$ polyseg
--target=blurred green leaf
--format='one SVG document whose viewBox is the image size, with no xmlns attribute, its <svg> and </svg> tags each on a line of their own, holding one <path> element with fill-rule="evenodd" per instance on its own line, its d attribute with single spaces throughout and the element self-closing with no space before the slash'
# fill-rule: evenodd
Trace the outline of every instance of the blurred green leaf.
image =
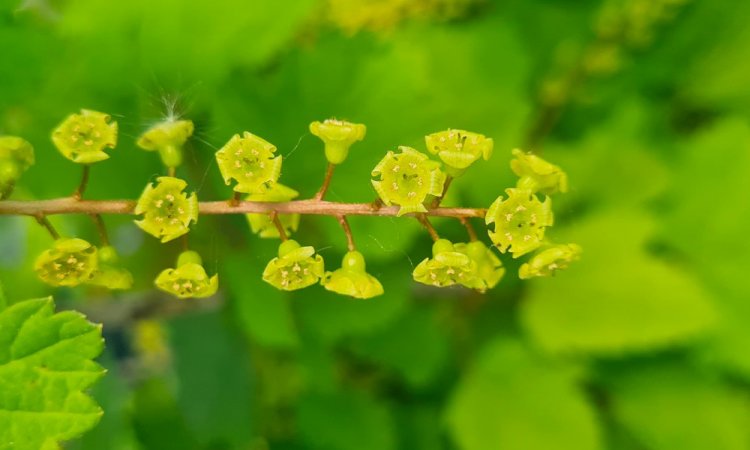
<svg viewBox="0 0 750 450">
<path fill-rule="evenodd" d="M 480 354 L 474 366 L 461 381 L 453 394 L 447 413 L 447 421 L 453 436 L 461 449 L 466 450 L 502 449 L 507 450 L 593 450 L 602 448 L 596 415 L 577 384 L 577 369 L 545 360 L 517 340 L 503 339 L 491 342 Z"/>
<path fill-rule="evenodd" d="M 35 450 L 44 446 L 54 448 L 58 442 L 77 437 L 97 424 L 102 414 L 100 407 L 84 391 L 102 377 L 104 372 L 98 364 L 92 361 L 102 350 L 101 327 L 88 322 L 83 315 L 73 311 L 54 313 L 54 301 L 50 297 L 19 302 L 0 312 L 0 390 L 3 394 L 0 398 L 0 442 L 12 444 L 14 450 Z"/>
<path fill-rule="evenodd" d="M 616 420 L 628 429 L 640 443 L 650 450 L 738 450 L 750 448 L 750 404 L 746 395 L 715 378 L 695 372 L 689 367 L 677 364 L 658 364 L 642 368 L 627 369 L 613 376 L 609 383 L 613 414 Z"/>
<path fill-rule="evenodd" d="M 654 223 L 647 215 L 626 210 L 618 210 L 582 220 L 556 237 L 559 242 L 577 242 L 584 248 L 581 260 L 553 278 L 534 280 L 529 283 L 529 296 L 521 306 L 522 322 L 535 341 L 551 352 L 580 352 L 603 355 L 654 349 L 686 342 L 711 329 L 718 317 L 712 298 L 695 278 L 678 267 L 649 255 L 644 249 L 646 238 L 653 233 Z"/>
<path fill-rule="evenodd" d="M 298 408 L 298 423 L 300 435 L 309 446 L 308 448 L 324 450 L 348 450 L 354 448 L 365 450 L 388 450 L 396 448 L 395 435 L 391 416 L 387 408 L 364 394 L 352 390 L 326 393 L 311 393 L 301 398 Z"/>
</svg>

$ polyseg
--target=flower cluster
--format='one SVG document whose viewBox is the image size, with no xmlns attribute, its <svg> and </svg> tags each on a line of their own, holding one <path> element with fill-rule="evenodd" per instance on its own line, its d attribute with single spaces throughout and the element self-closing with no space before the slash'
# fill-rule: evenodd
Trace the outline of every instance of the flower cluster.
<svg viewBox="0 0 750 450">
<path fill-rule="evenodd" d="M 136 220 L 135 223 L 142 229 L 155 237 L 160 238 L 162 242 L 167 242 L 188 233 L 190 224 L 198 221 L 198 201 L 195 193 L 188 196 L 184 191 L 187 186 L 186 181 L 172 177 L 158 177 L 156 185 L 149 183 L 138 201 L 135 210 L 135 214 L 144 216 L 141 220 Z"/>
<path fill-rule="evenodd" d="M 232 190 L 236 192 L 252 194 L 265 192 L 277 181 L 280 175 L 282 163 L 282 156 L 275 156 L 276 149 L 274 145 L 259 137 L 246 131 L 242 137 L 235 135 L 216 153 L 216 159 L 224 181 L 229 186 L 233 179 L 236 183 Z"/>
<path fill-rule="evenodd" d="M 53 131 L 52 138 L 53 143 L 62 155 L 74 162 L 82 164 L 90 164 L 108 159 L 109 155 L 105 152 L 105 148 L 115 148 L 117 141 L 118 126 L 116 121 L 111 121 L 111 117 L 104 113 L 84 109 L 78 114 L 73 114 L 69 116 Z"/>
<path fill-rule="evenodd" d="M 0 136 L 0 200 L 10 195 L 16 183 L 20 177 L 35 161 L 33 148 L 30 143 L 20 137 L 10 136 Z"/>
<path fill-rule="evenodd" d="M 345 214 L 358 213 L 357 206 L 337 214 L 347 238 L 349 248 L 339 269 L 326 272 L 323 259 L 312 246 L 303 246 L 287 237 L 299 228 L 300 215 L 289 210 L 317 213 L 326 208 L 341 208 L 339 203 L 322 201 L 335 167 L 346 160 L 351 145 L 365 138 L 366 125 L 332 119 L 312 122 L 308 129 L 323 141 L 325 156 L 329 164 L 324 184 L 314 198 L 293 203 L 300 193 L 278 182 L 283 162 L 274 145 L 251 133 L 235 134 L 215 155 L 224 183 L 233 185 L 234 195 L 228 205 L 237 207 L 242 192 L 247 202 L 271 203 L 258 208 L 271 214 L 246 213 L 251 231 L 263 238 L 281 238 L 277 256 L 267 263 L 262 280 L 281 290 L 292 291 L 319 284 L 329 291 L 363 300 L 384 294 L 383 285 L 367 271 L 364 257 L 356 248 Z M 434 239 L 431 257 L 423 259 L 412 271 L 415 281 L 435 287 L 462 286 L 482 293 L 496 286 L 507 272 L 496 252 L 479 239 L 468 220 L 482 210 L 460 211 L 447 208 L 435 211 L 453 179 L 464 174 L 473 163 L 491 158 L 494 142 L 484 135 L 454 128 L 425 135 L 426 149 L 441 161 L 437 161 L 411 147 L 399 146 L 398 152 L 388 151 L 371 172 L 371 183 L 383 204 L 399 206 L 396 215 L 415 214 Z M 509 188 L 491 204 L 484 215 L 490 240 L 501 253 L 509 253 L 515 258 L 537 252 L 519 268 L 520 279 L 550 276 L 580 258 L 581 247 L 575 244 L 554 245 L 546 240 L 545 233 L 554 223 L 550 195 L 568 191 L 568 177 L 561 168 L 535 155 L 515 149 L 510 167 L 519 178 L 515 187 Z M 173 175 L 182 161 L 182 148 L 195 130 L 192 121 L 169 119 L 150 127 L 136 142 L 142 149 L 158 152 L 170 175 L 148 184 L 134 207 L 137 226 L 165 243 L 187 234 L 198 219 L 199 206 L 196 194 L 186 192 L 188 182 Z M 130 272 L 119 266 L 116 250 L 107 244 L 107 234 L 100 217 L 92 213 L 105 245 L 99 249 L 81 238 L 61 239 L 42 215 L 38 219 L 57 240 L 36 259 L 35 270 L 43 281 L 54 286 L 94 285 L 114 289 L 129 289 L 134 283 Z M 117 124 L 105 113 L 83 110 L 66 118 L 51 136 L 63 156 L 86 165 L 109 158 L 104 149 L 114 147 L 117 141 Z M 212 297 L 218 290 L 218 275 L 208 275 L 197 252 L 187 249 L 180 254 L 175 267 L 162 270 L 154 281 L 157 288 L 180 298 Z M 0 199 L 6 197 L 23 171 L 35 162 L 31 144 L 17 137 L 0 137 Z M 455 243 L 441 238 L 428 221 L 428 215 L 451 216 L 453 211 L 466 227 L 472 241 Z M 222 205 L 215 202 L 204 205 L 209 213 Z M 78 192 L 85 187 L 88 176 L 88 166 Z M 273 203 L 292 202 L 276 209 Z M 374 213 L 375 203 L 365 213 Z"/>
<path fill-rule="evenodd" d="M 441 171 L 439 163 L 430 160 L 428 156 L 409 147 L 401 146 L 398 155 L 390 150 L 372 171 L 372 176 L 377 178 L 371 183 L 385 205 L 400 205 L 399 216 L 409 213 L 428 211 L 423 204 L 429 195 L 441 196 L 446 178 L 445 174 Z"/>
<path fill-rule="evenodd" d="M 487 230 L 491 240 L 502 253 L 511 252 L 514 259 L 539 249 L 545 244 L 545 229 L 553 225 L 554 221 L 549 194 L 568 192 L 568 184 L 567 175 L 557 166 L 540 158 L 517 149 L 512 152 L 515 157 L 510 164 L 512 169 L 519 177 L 516 187 L 506 189 L 506 198 L 500 196 L 492 204 L 485 215 L 486 225 L 494 225 L 494 229 Z M 578 258 L 581 248 L 574 243 L 564 246 L 554 246 L 535 255 L 530 262 L 523 265 L 519 273 L 520 279 L 550 275 L 556 270 L 566 268 L 570 262 Z M 546 195 L 543 202 L 538 197 L 539 193 Z"/>
</svg>

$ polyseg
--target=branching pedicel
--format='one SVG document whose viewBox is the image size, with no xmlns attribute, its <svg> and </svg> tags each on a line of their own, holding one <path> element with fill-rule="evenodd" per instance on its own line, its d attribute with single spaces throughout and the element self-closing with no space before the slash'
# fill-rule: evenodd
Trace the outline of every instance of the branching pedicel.
<svg viewBox="0 0 750 450">
<path fill-rule="evenodd" d="M 274 145 L 248 131 L 234 136 L 215 155 L 223 180 L 234 189 L 229 201 L 199 202 L 195 193 L 188 193 L 188 182 L 175 177 L 175 170 L 182 162 L 182 147 L 194 130 L 190 120 L 167 120 L 149 129 L 136 142 L 141 149 L 158 152 L 169 174 L 147 185 L 138 201 L 121 200 L 101 201 L 83 200 L 91 164 L 106 160 L 117 142 L 117 124 L 107 114 L 86 110 L 68 117 L 52 132 L 52 141 L 63 156 L 84 166 L 82 181 L 71 198 L 36 201 L 6 201 L 23 172 L 35 162 L 32 146 L 19 137 L 0 137 L 0 214 L 30 215 L 49 230 L 55 242 L 39 256 L 34 267 L 40 279 L 53 286 L 99 285 L 114 289 L 129 289 L 134 281 L 129 271 L 119 266 L 114 248 L 110 246 L 101 214 L 133 214 L 139 216 L 135 224 L 164 243 L 186 235 L 202 214 L 246 213 L 251 230 L 263 238 L 280 238 L 279 254 L 269 262 L 263 273 L 263 280 L 281 290 L 296 290 L 320 283 L 329 291 L 356 298 L 371 298 L 384 293 L 381 283 L 366 271 L 365 257 L 357 250 L 347 215 L 414 216 L 426 229 L 434 241 L 432 256 L 419 263 L 412 273 L 416 282 L 439 287 L 458 285 L 481 292 L 494 287 L 506 273 L 499 258 L 477 235 L 469 219 L 482 217 L 489 226 L 488 235 L 499 252 L 512 254 L 514 258 L 536 252 L 519 270 L 520 279 L 551 275 L 578 259 L 582 249 L 576 244 L 553 245 L 546 240 L 544 231 L 554 223 L 549 195 L 567 192 L 567 175 L 558 167 L 534 155 L 513 149 L 512 170 L 520 177 L 516 186 L 508 189 L 488 209 L 440 207 L 451 181 L 461 176 L 479 159 L 489 160 L 493 150 L 493 140 L 477 133 L 451 129 L 426 136 L 426 149 L 441 160 L 435 161 L 414 148 L 404 147 L 388 152 L 372 171 L 372 186 L 379 197 L 372 203 L 338 203 L 323 200 L 336 167 L 344 163 L 353 144 L 365 138 L 366 126 L 332 119 L 310 124 L 310 131 L 322 140 L 328 165 L 321 188 L 311 200 L 294 200 L 299 192 L 279 183 L 282 161 Z M 337 218 L 347 239 L 348 250 L 339 269 L 326 272 L 323 258 L 310 246 L 304 246 L 288 237 L 298 229 L 300 214 L 330 215 Z M 218 289 L 218 275 L 208 276 L 197 252 L 186 249 L 179 256 L 175 267 L 163 270 L 155 279 L 156 287 L 179 298 L 211 297 Z M 48 214 L 90 214 L 100 234 L 101 248 L 79 238 L 61 238 L 46 218 Z M 432 216 L 455 217 L 466 227 L 470 242 L 456 244 L 441 238 L 427 217 Z"/>
</svg>

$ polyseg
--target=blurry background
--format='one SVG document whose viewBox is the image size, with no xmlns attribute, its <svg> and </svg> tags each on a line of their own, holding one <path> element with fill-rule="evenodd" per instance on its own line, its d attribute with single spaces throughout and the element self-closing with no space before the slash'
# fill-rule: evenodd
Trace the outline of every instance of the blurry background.
<svg viewBox="0 0 750 450">
<path fill-rule="evenodd" d="M 454 184 L 445 205 L 486 206 L 515 181 L 507 165 L 514 146 L 539 152 L 569 172 L 572 193 L 554 198 L 557 225 L 548 232 L 556 242 L 579 242 L 586 252 L 579 264 L 553 278 L 520 283 L 515 272 L 521 262 L 503 257 L 509 274 L 485 297 L 462 290 L 433 291 L 411 282 L 411 267 L 429 254 L 430 239 L 413 219 L 351 218 L 355 238 L 387 294 L 369 301 L 354 301 L 314 287 L 289 295 L 270 288 L 259 275 L 278 243 L 252 236 L 243 217 L 203 217 L 191 235 L 191 246 L 205 256 L 208 271 L 220 273 L 222 293 L 210 301 L 180 302 L 152 290 L 153 276 L 174 262 L 180 243 L 163 245 L 138 230 L 127 217 L 105 217 L 125 266 L 135 273 L 136 289 L 122 295 L 83 288 L 52 291 L 34 277 L 31 261 L 51 240 L 30 218 L 0 217 L 0 276 L 11 299 L 54 294 L 62 307 L 77 308 L 103 324 L 108 347 L 101 361 L 110 372 L 94 391 L 106 413 L 98 427 L 67 448 L 81 450 L 303 449 L 628 450 L 750 450 L 750 122 L 750 3 L 738 0 L 256 0 L 248 2 L 225 0 L 0 0 L 0 132 L 23 136 L 35 145 L 38 163 L 25 175 L 13 197 L 31 199 L 70 195 L 81 171 L 55 151 L 48 136 L 59 120 L 83 107 L 111 113 L 120 124 L 120 142 L 111 159 L 94 167 L 88 198 L 136 198 L 148 181 L 162 172 L 157 155 L 137 149 L 134 139 L 150 125 L 172 113 L 194 120 L 197 128 L 179 172 L 203 200 L 229 198 L 212 155 L 234 133 L 249 130 L 276 144 L 285 158 L 281 181 L 308 197 L 318 189 L 325 167 L 321 143 L 306 130 L 310 121 L 334 117 L 367 124 L 368 132 L 333 179 L 330 200 L 368 201 L 374 198 L 368 173 L 386 151 L 405 144 L 424 150 L 423 135 L 453 126 L 493 137 L 496 154 Z M 345 239 L 333 218 L 304 216 L 297 239 L 318 249 L 332 268 L 345 252 Z M 85 217 L 55 217 L 51 221 L 66 234 L 95 240 L 96 234 Z M 444 236 L 465 241 L 465 233 L 454 220 L 434 220 Z"/>
</svg>

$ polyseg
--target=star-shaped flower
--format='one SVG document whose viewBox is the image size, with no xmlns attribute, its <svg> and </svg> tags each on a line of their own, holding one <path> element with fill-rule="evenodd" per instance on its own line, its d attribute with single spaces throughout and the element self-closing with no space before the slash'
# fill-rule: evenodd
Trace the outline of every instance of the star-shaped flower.
<svg viewBox="0 0 750 450">
<path fill-rule="evenodd" d="M 493 140 L 483 135 L 462 130 L 448 129 L 450 130 L 434 133 L 426 136 L 426 145 L 429 152 L 438 156 L 446 166 L 446 170 L 453 178 L 462 175 L 467 168 L 480 158 L 487 160 L 491 157 L 493 149 Z"/>
<path fill-rule="evenodd" d="M 171 168 L 179 166 L 182 162 L 182 148 L 189 137 L 193 135 L 194 127 L 193 121 L 187 120 L 174 120 L 170 119 L 156 124 L 150 128 L 140 136 L 137 142 L 138 147 L 148 151 L 158 151 L 164 165 Z"/>
<path fill-rule="evenodd" d="M 580 259 L 582 248 L 576 244 L 563 244 L 553 246 L 544 250 L 533 256 L 529 262 L 522 265 L 519 270 L 519 278 L 523 279 L 527 279 L 535 277 L 544 277 L 553 275 L 556 271 L 568 268 L 571 263 Z"/>
<path fill-rule="evenodd" d="M 489 237 L 502 253 L 510 251 L 515 259 L 534 250 L 540 246 L 544 237 L 545 227 L 553 225 L 553 214 L 551 210 L 551 203 L 548 196 L 543 203 L 534 194 L 527 190 L 510 188 L 506 190 L 507 198 L 498 197 L 488 210 L 485 219 L 487 225 L 494 224 L 494 230 L 489 230 Z"/>
<path fill-rule="evenodd" d="M 69 239 L 59 239 L 55 241 L 50 249 L 46 250 L 36 258 L 34 267 L 39 278 L 46 283 L 53 286 L 64 286 L 73 287 L 90 281 L 98 267 L 97 248 L 83 239 L 71 238 Z"/>
<path fill-rule="evenodd" d="M 413 272 L 413 277 L 415 281 L 425 284 L 440 287 L 444 287 L 459 284 L 473 286 L 476 284 L 476 277 L 477 265 L 469 256 L 456 250 L 453 244 L 449 241 L 445 239 L 439 239 L 433 245 L 432 249 L 433 257 L 425 259 L 417 265 Z"/>
<path fill-rule="evenodd" d="M 148 233 L 158 238 L 163 242 L 167 242 L 188 233 L 190 224 L 198 221 L 198 202 L 195 192 L 189 196 L 183 191 L 187 186 L 186 181 L 172 177 L 158 177 L 156 186 L 149 183 L 139 199 L 135 209 L 135 214 L 143 215 L 143 219 L 134 221 L 138 226 Z"/>
<path fill-rule="evenodd" d="M 112 148 L 116 147 L 118 129 L 117 122 L 111 121 L 111 117 L 104 113 L 84 109 L 78 114 L 73 114 L 67 117 L 52 133 L 52 141 L 62 155 L 74 162 L 84 164 L 89 164 L 108 159 L 109 155 L 105 152 L 105 148 Z"/>
<path fill-rule="evenodd" d="M 504 275 L 505 271 L 500 260 L 494 252 L 481 241 L 473 241 L 469 243 L 456 243 L 454 246 L 455 250 L 468 256 L 476 265 L 476 276 L 468 282 L 460 283 L 465 286 L 479 291 L 483 293 L 497 285 Z"/>
<path fill-rule="evenodd" d="M 278 256 L 270 261 L 263 272 L 263 280 L 275 287 L 282 290 L 291 291 L 304 288 L 317 283 L 324 274 L 324 262 L 320 255 L 315 254 L 315 249 L 311 246 L 301 247 L 295 240 L 288 240 L 281 243 L 278 250 Z"/>
<path fill-rule="evenodd" d="M 415 212 L 426 212 L 427 210 L 423 204 L 428 195 L 441 196 L 446 176 L 440 169 L 439 163 L 430 160 L 428 156 L 409 147 L 401 146 L 399 154 L 389 151 L 373 170 L 371 175 L 379 179 L 372 180 L 372 184 L 384 204 L 389 205 L 395 204 L 401 206 L 397 216 Z"/>
<path fill-rule="evenodd" d="M 348 151 L 352 144 L 363 139 L 366 133 L 366 127 L 362 124 L 358 124 L 332 119 L 328 119 L 323 122 L 315 121 L 310 124 L 310 130 L 312 134 L 319 137 L 325 143 L 325 154 L 328 161 L 333 164 L 340 164 L 345 160 L 348 155 Z"/>
<path fill-rule="evenodd" d="M 344 257 L 342 261 L 342 267 L 332 272 L 327 272 L 321 282 L 321 283 L 327 290 L 349 296 L 362 299 L 366 299 L 381 295 L 384 292 L 381 283 L 374 277 L 366 272 L 366 267 L 363 255 L 357 251 L 349 251 Z"/>
<path fill-rule="evenodd" d="M 195 251 L 184 251 L 179 255 L 176 268 L 170 268 L 166 269 L 159 274 L 155 281 L 155 285 L 161 290 L 169 293 L 181 299 L 192 298 L 203 298 L 212 296 L 217 292 L 218 286 L 218 275 L 209 277 L 202 265 L 201 257 Z"/>
<path fill-rule="evenodd" d="M 252 194 L 265 192 L 269 187 L 277 181 L 280 175 L 283 157 L 274 155 L 277 147 L 263 139 L 246 131 L 242 137 L 235 135 L 216 154 L 216 159 L 223 178 L 226 184 L 230 185 L 232 180 L 236 181 L 233 191 Z"/>
<path fill-rule="evenodd" d="M 512 152 L 516 159 L 511 160 L 510 165 L 514 173 L 519 176 L 518 187 L 524 189 L 545 194 L 551 194 L 559 192 L 564 193 L 568 191 L 568 183 L 567 174 L 559 167 L 550 163 L 539 157 L 529 153 L 524 152 L 519 149 L 514 149 Z"/>
<path fill-rule="evenodd" d="M 295 198 L 299 195 L 297 191 L 279 183 L 274 183 L 268 190 L 262 193 L 248 195 L 245 200 L 259 202 L 284 202 L 289 201 Z M 249 224 L 253 233 L 257 234 L 263 238 L 280 238 L 279 231 L 273 223 L 268 214 L 263 214 L 251 213 L 246 215 Z M 287 236 L 298 229 L 300 218 L 300 214 L 279 214 L 278 218 L 285 229 Z"/>
<path fill-rule="evenodd" d="M 35 161 L 33 148 L 30 143 L 20 137 L 10 136 L 0 136 L 0 200 L 9 196 L 12 191 L 15 184 L 21 176 Z"/>
</svg>

